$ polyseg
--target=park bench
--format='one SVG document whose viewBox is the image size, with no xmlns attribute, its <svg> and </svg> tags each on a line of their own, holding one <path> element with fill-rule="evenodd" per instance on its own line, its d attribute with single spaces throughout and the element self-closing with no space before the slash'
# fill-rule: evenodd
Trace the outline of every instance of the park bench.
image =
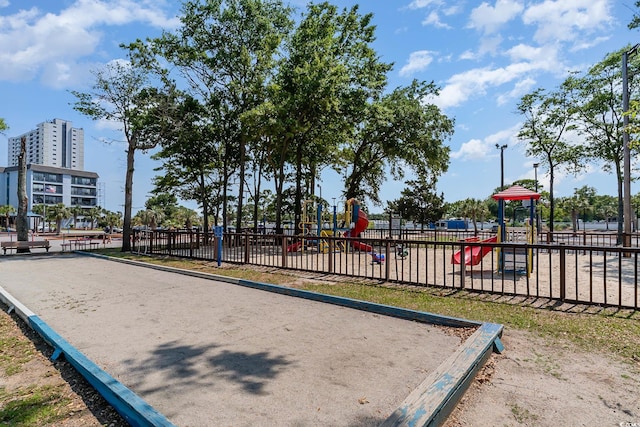
<svg viewBox="0 0 640 427">
<path fill-rule="evenodd" d="M 50 246 L 50 242 L 47 240 L 40 241 L 11 241 L 1 242 L 1 246 L 4 254 L 6 255 L 6 250 L 20 249 L 29 248 L 27 249 L 36 248 L 45 248 L 48 253 Z"/>
</svg>

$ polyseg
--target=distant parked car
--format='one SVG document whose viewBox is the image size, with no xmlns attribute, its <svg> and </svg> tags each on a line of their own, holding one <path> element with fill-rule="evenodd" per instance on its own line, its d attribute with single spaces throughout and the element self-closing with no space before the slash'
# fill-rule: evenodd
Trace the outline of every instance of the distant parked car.
<svg viewBox="0 0 640 427">
<path fill-rule="evenodd" d="M 104 228 L 104 232 L 107 233 L 111 234 L 114 233 L 122 233 L 122 228 L 116 227 L 108 227 L 108 226 Z"/>
<path fill-rule="evenodd" d="M 498 224 L 494 224 L 491 228 L 491 232 L 493 233 L 497 233 L 499 228 L 499 225 Z"/>
</svg>

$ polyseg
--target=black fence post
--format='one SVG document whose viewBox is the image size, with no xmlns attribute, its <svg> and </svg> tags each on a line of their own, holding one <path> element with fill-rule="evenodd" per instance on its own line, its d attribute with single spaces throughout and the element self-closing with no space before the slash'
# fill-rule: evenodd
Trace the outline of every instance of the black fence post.
<svg viewBox="0 0 640 427">
<path fill-rule="evenodd" d="M 461 245 L 460 256 L 460 288 L 464 290 L 466 278 L 466 253 L 464 245 Z"/>
<path fill-rule="evenodd" d="M 288 258 L 287 259 L 288 251 L 288 238 L 285 234 L 282 238 L 282 263 L 281 263 L 283 268 L 287 268 L 287 264 Z"/>
<path fill-rule="evenodd" d="M 564 247 L 564 243 L 560 243 L 559 248 L 559 258 L 560 267 L 559 265 L 560 275 L 559 279 L 560 287 L 560 300 L 564 302 L 566 295 L 566 252 Z M 554 297 L 550 294 L 550 298 Z"/>
<path fill-rule="evenodd" d="M 328 267 L 329 273 L 333 273 L 334 269 L 334 255 L 335 241 L 333 237 L 329 238 L 328 239 Z"/>
<path fill-rule="evenodd" d="M 244 260 L 245 264 L 248 264 L 249 262 L 250 237 L 248 232 L 245 232 L 244 237 Z"/>
<path fill-rule="evenodd" d="M 391 242 L 390 238 L 387 238 L 385 244 L 385 281 L 388 281 L 390 276 L 390 264 Z"/>
</svg>

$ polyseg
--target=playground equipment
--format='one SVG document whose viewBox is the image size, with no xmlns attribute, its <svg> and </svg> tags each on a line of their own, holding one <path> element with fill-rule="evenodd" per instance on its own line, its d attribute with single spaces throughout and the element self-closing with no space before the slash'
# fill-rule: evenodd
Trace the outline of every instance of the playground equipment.
<svg viewBox="0 0 640 427">
<path fill-rule="evenodd" d="M 464 262 L 465 266 L 476 265 L 480 263 L 483 257 L 493 250 L 493 246 L 466 246 L 464 249 Z M 482 240 L 477 237 L 466 239 L 464 241 L 471 242 L 490 243 L 494 243 L 498 241 L 498 235 Z M 451 262 L 453 264 L 461 264 L 461 257 L 462 250 L 458 250 L 452 255 Z"/>
<path fill-rule="evenodd" d="M 334 237 L 341 234 L 345 237 L 358 238 L 362 232 L 367 229 L 369 222 L 367 215 L 361 208 L 359 202 L 353 198 L 346 201 L 344 213 L 338 215 L 335 205 L 332 217 L 323 213 L 321 205 L 309 200 L 303 202 L 302 216 L 300 224 L 303 233 L 298 240 L 287 247 L 288 252 L 304 251 L 312 247 L 325 254 L 331 249 L 326 237 Z M 373 262 L 380 263 L 384 260 L 384 255 L 377 254 L 371 245 L 355 240 L 350 239 L 347 246 L 340 241 L 335 250 L 348 251 L 349 247 L 372 255 Z M 315 206 L 315 220 L 312 220 L 312 210 Z M 333 224 L 332 229 L 327 229 L 323 225 Z M 350 228 L 343 228 L 348 224 Z M 337 226 L 341 223 L 342 227 Z"/>
<path fill-rule="evenodd" d="M 535 229 L 535 201 L 539 200 L 540 194 L 520 186 L 516 185 L 491 196 L 498 201 L 498 219 L 499 223 L 498 236 L 498 242 L 507 242 L 507 234 L 504 219 L 504 200 L 522 201 L 523 206 L 529 209 L 529 219 L 525 226 L 524 241 L 515 239 L 515 234 L 512 235 L 511 243 L 526 243 L 531 244 L 535 243 L 536 232 Z M 523 274 L 530 275 L 533 267 L 533 250 L 529 247 L 523 245 L 522 247 L 511 247 L 497 248 L 497 260 L 498 264 L 497 268 L 498 272 L 514 272 L 518 274 Z"/>
<path fill-rule="evenodd" d="M 534 243 L 536 234 L 534 216 L 534 200 L 540 199 L 540 194 L 516 185 L 493 195 L 494 199 L 498 200 L 498 224 L 497 235 L 483 240 L 476 237 L 465 239 L 464 242 L 493 243 L 509 242 L 514 243 Z M 522 247 L 496 247 L 497 272 L 514 272 L 518 274 L 531 274 L 533 265 L 533 250 L 523 245 Z M 520 239 L 516 240 L 513 233 L 511 240 L 507 240 L 507 232 L 504 219 L 504 200 L 511 200 L 522 201 L 524 206 L 529 208 L 530 217 L 525 226 L 524 241 Z M 464 266 L 473 266 L 479 264 L 484 256 L 493 251 L 494 247 L 489 245 L 464 246 L 461 250 L 454 252 L 451 258 L 451 264 L 462 264 L 462 253 L 464 250 Z"/>
</svg>

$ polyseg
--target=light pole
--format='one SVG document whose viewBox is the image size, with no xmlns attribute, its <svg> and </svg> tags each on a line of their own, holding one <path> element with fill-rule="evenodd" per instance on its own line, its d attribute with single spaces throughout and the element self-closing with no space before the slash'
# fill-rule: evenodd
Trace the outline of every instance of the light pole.
<svg viewBox="0 0 640 427">
<path fill-rule="evenodd" d="M 623 105 L 623 194 L 623 215 L 624 229 L 623 246 L 628 248 L 631 244 L 631 192 L 630 185 L 631 181 L 630 176 L 631 172 L 630 147 L 630 139 L 628 130 L 629 122 L 629 99 L 628 76 L 628 60 L 629 56 L 637 52 L 640 45 L 637 44 L 622 54 L 622 85 L 623 97 L 622 101 Z"/>
<path fill-rule="evenodd" d="M 499 206 L 498 211 L 499 209 L 499 214 L 502 218 L 502 223 L 500 223 L 501 234 L 500 241 L 504 241 L 506 237 L 506 234 L 504 218 L 504 198 L 500 198 L 498 202 Z M 496 143 L 496 148 L 500 150 L 501 172 L 501 180 L 500 191 L 504 191 L 504 151 L 507 147 L 507 144 L 500 145 Z"/>
<path fill-rule="evenodd" d="M 538 211 L 538 200 L 534 201 L 535 205 L 535 222 L 536 228 L 540 233 L 540 217 Z M 538 192 L 538 179 L 537 172 L 539 165 L 539 163 L 534 163 L 533 165 L 534 169 L 535 191 L 537 194 Z"/>
<path fill-rule="evenodd" d="M 504 188 L 504 151 L 508 146 L 507 144 L 499 145 L 500 144 L 495 144 L 496 148 L 500 150 L 501 170 L 501 183 L 500 190 L 502 191 Z"/>
</svg>

